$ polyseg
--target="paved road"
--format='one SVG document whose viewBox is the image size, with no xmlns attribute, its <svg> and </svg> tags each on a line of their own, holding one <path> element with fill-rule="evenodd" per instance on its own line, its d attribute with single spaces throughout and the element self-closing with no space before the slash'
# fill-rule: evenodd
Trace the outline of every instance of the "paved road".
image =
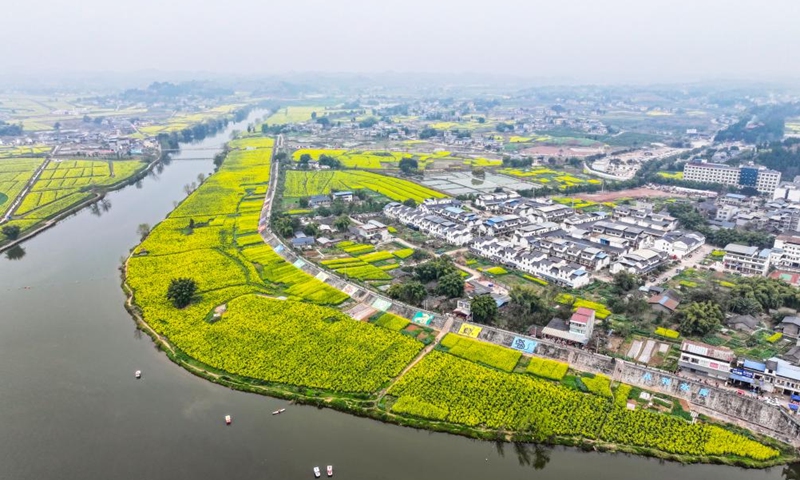
<svg viewBox="0 0 800 480">
<path fill-rule="evenodd" d="M 679 261 L 679 263 L 672 267 L 655 279 L 655 282 L 648 282 L 646 286 L 651 286 L 658 285 L 677 275 L 677 270 L 679 269 L 694 268 L 707 256 L 715 249 L 712 245 L 704 244 L 696 250 Z"/>
</svg>

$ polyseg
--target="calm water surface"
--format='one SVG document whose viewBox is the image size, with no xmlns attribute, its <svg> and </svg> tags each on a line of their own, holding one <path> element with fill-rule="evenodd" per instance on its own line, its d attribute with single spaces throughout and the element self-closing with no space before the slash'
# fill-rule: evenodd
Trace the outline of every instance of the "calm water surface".
<svg viewBox="0 0 800 480">
<path fill-rule="evenodd" d="M 86 209 L 23 245 L 22 249 L 0 256 L 0 479 L 20 480 L 65 479 L 173 480 L 224 479 L 310 479 L 312 466 L 333 463 L 339 479 L 543 479 L 674 480 L 746 480 L 798 478 L 798 472 L 777 468 L 762 472 L 712 466 L 684 466 L 622 455 L 588 454 L 569 449 L 517 448 L 393 426 L 332 411 L 289 405 L 284 401 L 229 390 L 188 374 L 156 350 L 148 337 L 139 334 L 124 308 L 118 268 L 121 260 L 137 242 L 136 229 L 139 223 L 157 224 L 184 195 L 183 186 L 212 171 L 213 151 L 183 152 L 183 157 L 206 157 L 200 161 L 175 161 L 137 185 L 109 195 L 107 208 Z M 234 128 L 244 129 L 244 122 L 196 146 L 221 147 Z M 222 417 L 231 413 L 235 424 L 226 428 Z M 287 406 L 286 414 L 273 417 L 270 411 Z M 144 378 L 135 381 L 133 371 L 141 368 Z"/>
</svg>

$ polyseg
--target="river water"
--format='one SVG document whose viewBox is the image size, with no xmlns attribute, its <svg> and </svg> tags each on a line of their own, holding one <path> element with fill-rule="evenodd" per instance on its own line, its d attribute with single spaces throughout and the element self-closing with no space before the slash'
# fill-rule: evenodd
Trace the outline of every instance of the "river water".
<svg viewBox="0 0 800 480">
<path fill-rule="evenodd" d="M 548 449 L 503 445 L 388 425 L 324 409 L 288 405 L 285 401 L 233 391 L 198 378 L 170 362 L 145 335 L 140 334 L 124 308 L 118 266 L 137 241 L 137 224 L 157 224 L 185 195 L 183 186 L 212 171 L 213 150 L 185 151 L 157 174 L 123 190 L 109 194 L 107 208 L 82 211 L 23 245 L 0 257 L 0 480 L 93 479 L 141 480 L 282 479 L 312 478 L 312 466 L 334 464 L 337 478 L 360 480 L 393 479 L 556 479 L 587 478 L 617 480 L 704 479 L 745 480 L 799 478 L 800 471 L 780 468 L 760 472 L 714 466 L 684 466 L 631 456 L 588 453 L 562 448 Z M 245 129 L 246 121 L 185 149 L 221 147 L 234 128 Z M 227 428 L 222 417 L 231 414 L 235 423 Z M 285 414 L 272 417 L 271 410 L 287 407 Z M 143 379 L 135 380 L 133 372 L 142 369 Z M 264 112 L 254 112 L 248 122 Z M 204 160 L 179 160 L 203 156 Z"/>
</svg>

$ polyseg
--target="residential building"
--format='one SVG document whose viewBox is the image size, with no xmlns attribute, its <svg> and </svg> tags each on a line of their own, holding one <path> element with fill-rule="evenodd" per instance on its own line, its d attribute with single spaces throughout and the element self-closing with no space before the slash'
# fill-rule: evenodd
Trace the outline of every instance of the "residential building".
<svg viewBox="0 0 800 480">
<path fill-rule="evenodd" d="M 766 276 L 770 263 L 771 250 L 767 249 L 760 250 L 758 247 L 754 247 L 735 244 L 728 244 L 725 248 L 725 255 L 723 259 L 723 267 L 726 272 L 731 273 L 749 276 L 757 275 L 760 276 Z"/>
<path fill-rule="evenodd" d="M 702 234 L 695 232 L 674 231 L 666 233 L 663 237 L 654 239 L 652 249 L 663 252 L 670 256 L 680 259 L 693 252 L 705 244 L 705 238 Z"/>
<path fill-rule="evenodd" d="M 718 347 L 688 340 L 683 340 L 681 347 L 681 352 L 679 362 L 679 366 L 692 372 L 697 373 L 721 380 L 726 380 L 730 379 L 731 365 L 735 358 L 735 354 L 731 349 L 724 347 Z"/>
<path fill-rule="evenodd" d="M 669 258 L 666 253 L 648 249 L 640 249 L 632 252 L 620 255 L 616 263 L 612 264 L 610 268 L 611 273 L 615 274 L 621 271 L 625 271 L 637 275 L 641 275 L 646 274 L 665 264 Z"/>
<path fill-rule="evenodd" d="M 778 235 L 775 240 L 773 249 L 782 251 L 777 261 L 777 265 L 779 268 L 790 269 L 800 269 L 800 236 L 792 234 L 787 234 L 783 235 Z"/>
<path fill-rule="evenodd" d="M 309 198 L 309 206 L 313 208 L 314 207 L 328 206 L 332 204 L 330 196 L 325 195 L 314 195 Z"/>
<path fill-rule="evenodd" d="M 648 303 L 654 311 L 664 313 L 671 314 L 675 312 L 680 303 L 680 300 L 674 292 L 668 291 L 653 296 L 648 299 Z"/>
<path fill-rule="evenodd" d="M 340 200 L 346 202 L 351 202 L 355 199 L 353 192 L 349 191 L 339 191 L 333 193 L 332 196 L 334 200 Z"/>
<path fill-rule="evenodd" d="M 575 344 L 586 345 L 591 338 L 595 321 L 595 311 L 581 306 L 572 316 L 568 322 L 557 318 L 552 319 L 547 326 L 542 329 L 542 337 L 564 341 Z"/>
<path fill-rule="evenodd" d="M 766 392 L 776 392 L 788 395 L 800 395 L 800 368 L 775 356 L 764 361 L 744 360 L 738 363 L 736 367 L 731 370 L 730 376 L 732 380 L 757 387 Z"/>
</svg>

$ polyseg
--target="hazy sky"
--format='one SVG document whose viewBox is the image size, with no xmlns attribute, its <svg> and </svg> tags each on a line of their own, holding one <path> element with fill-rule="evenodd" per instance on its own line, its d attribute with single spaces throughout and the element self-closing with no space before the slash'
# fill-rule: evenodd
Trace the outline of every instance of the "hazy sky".
<svg viewBox="0 0 800 480">
<path fill-rule="evenodd" d="M 367 0 L 3 0 L 0 34 L 0 74 L 23 71 L 137 71 L 149 69 L 251 74 L 314 71 L 337 72 L 479 72 L 550 78 L 567 77 L 583 81 L 674 81 L 716 78 L 757 79 L 800 78 L 800 0 L 587 0 L 581 1 Z"/>
</svg>

